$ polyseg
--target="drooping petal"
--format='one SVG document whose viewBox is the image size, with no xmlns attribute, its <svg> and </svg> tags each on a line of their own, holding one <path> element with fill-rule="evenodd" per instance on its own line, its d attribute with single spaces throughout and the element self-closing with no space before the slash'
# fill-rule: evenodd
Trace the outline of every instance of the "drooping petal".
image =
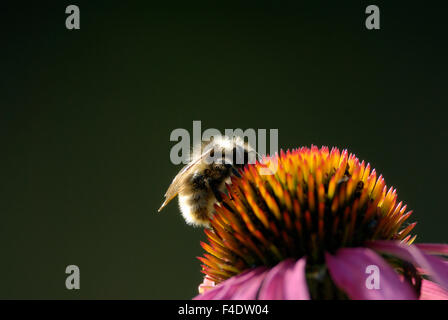
<svg viewBox="0 0 448 320">
<path fill-rule="evenodd" d="M 336 255 L 326 254 L 326 260 L 330 275 L 335 283 L 348 295 L 350 299 L 359 300 L 401 300 L 416 299 L 416 294 L 409 284 L 401 281 L 398 275 L 387 263 L 387 262 L 373 251 L 367 248 L 345 248 L 337 251 Z M 370 284 L 370 268 L 376 269 L 378 273 L 377 283 L 379 283 L 379 288 L 372 287 Z"/>
<path fill-rule="evenodd" d="M 283 282 L 285 290 L 285 299 L 290 300 L 309 300 L 310 296 L 306 280 L 305 270 L 306 264 L 306 258 L 302 258 L 296 262 L 293 267 L 287 270 L 285 274 Z"/>
<path fill-rule="evenodd" d="M 444 289 L 437 284 L 431 281 L 427 280 L 423 280 L 422 283 L 421 291 L 420 300 L 448 300 L 448 291 Z"/>
<path fill-rule="evenodd" d="M 413 244 L 421 250 L 426 253 L 437 254 L 448 254 L 448 244 L 436 244 L 428 243 L 425 243 L 421 244 Z"/>
<path fill-rule="evenodd" d="M 207 291 L 205 293 L 194 298 L 194 300 L 229 300 L 233 299 L 250 300 L 256 299 L 258 291 L 267 273 L 267 267 L 259 267 L 254 269 L 249 270 L 222 282 L 214 288 Z"/>
<path fill-rule="evenodd" d="M 443 259 L 426 254 L 414 245 L 409 245 L 396 241 L 373 241 L 368 243 L 369 248 L 391 254 L 409 262 L 426 271 L 431 278 L 446 289 L 448 289 L 448 266 Z"/>
<path fill-rule="evenodd" d="M 256 276 L 251 278 L 244 283 L 241 284 L 239 289 L 234 292 L 230 299 L 233 300 L 253 300 L 257 299 L 257 295 L 260 289 L 260 287 L 267 274 L 267 271 L 265 271 Z"/>
<path fill-rule="evenodd" d="M 284 276 L 288 269 L 293 268 L 294 262 L 290 259 L 286 259 L 278 264 L 273 268 L 269 271 L 266 277 L 260 290 L 258 298 L 261 300 L 282 300 L 285 298 L 284 289 Z"/>
<path fill-rule="evenodd" d="M 259 294 L 258 298 L 261 300 L 309 300 L 309 295 L 305 272 L 306 261 L 304 257 L 296 262 L 292 259 L 286 259 L 270 270 L 266 277 Z"/>
</svg>

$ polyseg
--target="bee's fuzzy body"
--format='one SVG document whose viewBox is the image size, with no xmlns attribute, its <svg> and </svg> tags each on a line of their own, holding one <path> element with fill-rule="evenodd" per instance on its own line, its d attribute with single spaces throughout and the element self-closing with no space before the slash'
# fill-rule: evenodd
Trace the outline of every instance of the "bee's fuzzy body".
<svg viewBox="0 0 448 320">
<path fill-rule="evenodd" d="M 187 223 L 196 226 L 208 226 L 210 217 L 214 212 L 214 204 L 221 199 L 220 193 L 225 191 L 225 184 L 230 182 L 230 176 L 245 165 L 248 161 L 248 153 L 255 151 L 240 138 L 233 138 L 223 137 L 214 140 L 201 149 L 206 151 L 194 153 L 190 162 L 174 179 L 170 187 L 165 195 L 166 199 L 159 211 L 173 198 L 177 195 L 179 196 L 179 205 L 182 215 Z M 206 161 L 205 157 L 206 153 L 213 157 L 216 151 L 221 152 L 215 161 Z M 244 160 L 241 164 L 236 161 L 235 156 L 239 151 L 244 153 Z M 230 153 L 233 157 L 228 157 Z"/>
</svg>

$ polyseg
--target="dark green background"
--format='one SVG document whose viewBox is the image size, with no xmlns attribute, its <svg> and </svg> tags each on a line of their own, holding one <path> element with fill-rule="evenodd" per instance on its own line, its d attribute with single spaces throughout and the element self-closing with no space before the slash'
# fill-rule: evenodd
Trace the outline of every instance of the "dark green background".
<svg viewBox="0 0 448 320">
<path fill-rule="evenodd" d="M 447 81 L 446 12 L 439 4 L 375 1 L 307 1 L 205 1 L 182 4 L 170 2 L 163 7 L 136 1 L 107 1 L 91 3 L 83 1 L 25 4 L 13 7 L 2 2 L 0 106 L 1 159 L 0 176 L 0 298 L 47 298 L 180 299 L 193 297 L 201 280 L 199 257 L 202 253 L 199 241 L 204 239 L 203 231 L 185 225 L 175 202 L 158 215 L 156 211 L 172 178 L 180 168 L 170 163 L 170 132 L 177 127 L 192 130 L 192 120 L 201 120 L 204 128 L 279 128 L 279 146 L 287 148 L 313 144 L 347 148 L 372 164 L 398 190 L 399 198 L 407 203 L 418 221 L 418 242 L 446 242 L 447 156 L 446 108 L 448 104 Z M 79 5 L 81 12 L 81 31 L 65 30 L 65 6 L 72 3 Z M 364 26 L 366 5 L 378 4 L 381 10 L 381 31 L 368 31 Z M 75 264 L 81 268 L 81 290 L 71 292 L 65 288 L 65 266 Z"/>
</svg>

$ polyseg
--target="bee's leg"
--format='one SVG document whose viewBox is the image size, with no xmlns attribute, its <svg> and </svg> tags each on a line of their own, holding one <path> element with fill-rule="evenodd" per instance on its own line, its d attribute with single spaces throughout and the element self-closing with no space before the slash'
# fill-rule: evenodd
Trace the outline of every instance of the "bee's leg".
<svg viewBox="0 0 448 320">
<path fill-rule="evenodd" d="M 218 202 L 220 203 L 226 208 L 230 211 L 232 212 L 233 210 L 227 203 L 222 201 L 223 200 L 220 192 L 218 187 L 215 183 L 214 184 L 210 178 L 207 182 L 217 201 Z"/>
<path fill-rule="evenodd" d="M 215 183 L 210 179 L 208 180 L 208 184 L 215 197 L 218 202 L 222 202 L 222 198 L 221 193 L 218 188 L 218 185 Z"/>
<path fill-rule="evenodd" d="M 232 169 L 232 174 L 239 178 L 241 178 L 241 176 L 237 169 L 234 167 L 232 167 L 231 171 Z"/>
<path fill-rule="evenodd" d="M 222 205 L 228 210 L 232 212 L 233 212 L 233 210 L 229 205 L 228 203 L 221 201 L 223 200 L 220 192 L 217 187 L 213 187 L 215 188 L 211 188 L 212 192 L 214 193 L 215 197 L 220 204 Z"/>
<path fill-rule="evenodd" d="M 236 178 L 241 178 L 240 168 L 238 166 L 232 165 L 230 167 L 231 175 L 238 177 Z M 231 194 L 228 194 L 231 200 L 233 200 L 233 198 Z M 227 209 L 231 210 L 230 208 Z"/>
<path fill-rule="evenodd" d="M 233 209 L 225 202 L 222 203 L 222 204 L 225 208 L 231 212 L 233 212 Z"/>
</svg>

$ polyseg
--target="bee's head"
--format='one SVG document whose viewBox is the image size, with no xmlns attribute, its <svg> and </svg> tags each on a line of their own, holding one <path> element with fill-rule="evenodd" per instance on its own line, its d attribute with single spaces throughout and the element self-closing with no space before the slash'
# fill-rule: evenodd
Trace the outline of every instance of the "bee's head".
<svg viewBox="0 0 448 320">
<path fill-rule="evenodd" d="M 256 160 L 256 156 L 257 154 L 250 145 L 246 144 L 241 138 L 235 137 L 232 139 L 226 137 L 225 139 L 218 140 L 214 140 L 208 145 L 211 149 L 207 158 L 209 162 L 212 162 L 216 164 L 223 165 L 227 168 L 243 168 L 247 164 L 254 164 Z"/>
</svg>

